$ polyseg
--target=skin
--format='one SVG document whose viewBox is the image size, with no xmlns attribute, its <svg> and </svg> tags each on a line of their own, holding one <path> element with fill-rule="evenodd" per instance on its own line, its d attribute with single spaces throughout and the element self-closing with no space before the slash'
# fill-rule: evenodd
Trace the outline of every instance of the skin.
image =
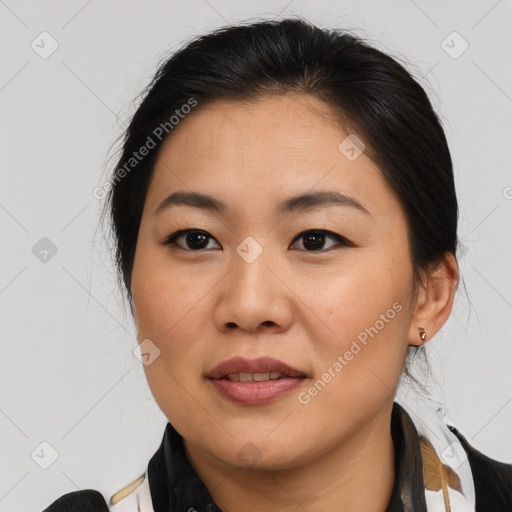
<svg viewBox="0 0 512 512">
<path fill-rule="evenodd" d="M 145 202 L 136 250 L 131 287 L 139 343 L 148 338 L 160 349 L 160 356 L 144 368 L 150 389 L 164 414 L 184 439 L 187 456 L 222 511 L 303 511 L 348 510 L 385 511 L 394 485 L 394 456 L 390 422 L 393 399 L 409 345 L 422 344 L 417 327 L 424 327 L 429 341 L 449 317 L 459 273 L 454 256 L 448 252 L 435 272 L 423 279 L 415 296 L 405 214 L 398 199 L 372 160 L 364 152 L 352 162 L 337 149 L 348 134 L 335 124 L 329 106 L 313 96 L 286 94 L 252 102 L 218 101 L 198 108 L 176 127 L 160 151 Z M 219 363 L 236 355 L 252 358 L 270 355 L 308 374 L 301 386 L 273 402 L 259 406 L 234 403 L 221 396 L 204 376 Z M 338 191 L 356 198 L 372 215 L 347 206 L 323 206 L 300 213 L 275 214 L 275 204 L 293 195 L 318 190 Z M 373 326 L 397 302 L 403 307 L 394 316 L 306 405 L 297 398 L 322 377 L 366 327 Z M 231 211 L 226 216 L 183 205 L 153 215 L 161 201 L 177 190 L 207 193 L 226 203 Z M 195 229 L 207 232 L 206 249 L 193 249 L 201 244 L 181 237 L 178 245 L 161 245 L 168 236 L 180 229 Z M 329 236 L 312 251 L 301 234 L 310 229 L 325 229 L 348 239 L 355 246 L 345 246 Z M 248 235 L 259 243 L 263 252 L 250 264 L 235 250 Z M 252 465 L 238 456 L 248 442 L 255 446 Z"/>
</svg>

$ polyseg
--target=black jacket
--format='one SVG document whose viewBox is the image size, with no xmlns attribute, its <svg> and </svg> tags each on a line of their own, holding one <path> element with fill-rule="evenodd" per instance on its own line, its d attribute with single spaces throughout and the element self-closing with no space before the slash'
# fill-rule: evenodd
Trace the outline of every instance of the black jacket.
<svg viewBox="0 0 512 512">
<path fill-rule="evenodd" d="M 155 512 L 180 512 L 194 509 L 198 512 L 220 512 L 203 483 L 187 459 L 181 435 L 168 423 L 160 446 L 148 464 L 148 473 L 151 498 Z M 392 413 L 392 435 L 395 449 L 396 475 L 392 496 L 386 512 L 426 512 L 421 451 L 418 435 L 411 419 L 401 406 L 395 402 Z M 467 453 L 475 485 L 476 505 L 476 512 L 512 512 L 512 465 L 499 462 L 491 459 L 469 445 L 466 439 L 453 427 L 449 426 L 450 430 L 458 437 Z M 108 512 L 108 508 L 102 495 L 97 491 L 89 489 L 67 493 L 41 512 Z"/>
</svg>

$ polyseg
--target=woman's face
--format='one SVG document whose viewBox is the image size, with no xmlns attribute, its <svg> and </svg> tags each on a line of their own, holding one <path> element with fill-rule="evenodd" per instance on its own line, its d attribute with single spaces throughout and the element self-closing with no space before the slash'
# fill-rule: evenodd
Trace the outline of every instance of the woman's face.
<svg viewBox="0 0 512 512">
<path fill-rule="evenodd" d="M 219 101 L 197 110 L 179 123 L 161 149 L 147 195 L 138 236 L 131 286 L 139 342 L 148 354 L 144 368 L 150 388 L 161 410 L 185 439 L 187 446 L 223 464 L 242 467 L 251 464 L 263 468 L 288 468 L 305 463 L 352 439 L 365 439 L 370 430 L 386 423 L 411 337 L 412 289 L 413 277 L 404 211 L 377 167 L 349 136 L 329 121 L 330 107 L 312 96 L 287 94 L 249 103 Z M 254 375 L 217 379 L 208 378 L 214 367 L 235 356 L 250 360 L 269 356 L 299 371 L 300 377 L 270 374 L 276 366 L 247 367 L 263 382 L 243 382 Z M 167 197 L 176 192 L 211 196 L 211 202 L 198 206 L 168 202 L 166 207 L 158 208 Z M 297 196 L 322 193 L 339 194 L 353 199 L 346 200 L 290 200 Z M 179 230 L 192 230 L 167 245 L 165 239 Z"/>
</svg>

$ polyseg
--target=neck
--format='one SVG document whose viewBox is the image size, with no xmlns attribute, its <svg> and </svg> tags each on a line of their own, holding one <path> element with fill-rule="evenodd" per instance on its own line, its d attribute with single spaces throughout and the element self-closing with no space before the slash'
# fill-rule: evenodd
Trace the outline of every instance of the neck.
<svg viewBox="0 0 512 512">
<path fill-rule="evenodd" d="M 353 436 L 306 464 L 283 470 L 273 471 L 250 470 L 224 466 L 194 450 L 184 440 L 187 457 L 205 485 L 217 505 L 225 512 L 232 512 L 246 509 L 249 502 L 251 512 L 291 512 L 318 512 L 328 510 L 364 510 L 368 512 L 385 512 L 391 498 L 395 477 L 395 461 L 393 441 L 391 435 L 391 406 L 387 407 L 369 424 L 358 430 Z"/>
</svg>

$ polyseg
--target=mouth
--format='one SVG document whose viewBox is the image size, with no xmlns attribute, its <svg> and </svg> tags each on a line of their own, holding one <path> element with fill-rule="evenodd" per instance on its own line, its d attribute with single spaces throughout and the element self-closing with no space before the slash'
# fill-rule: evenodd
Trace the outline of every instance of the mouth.
<svg viewBox="0 0 512 512">
<path fill-rule="evenodd" d="M 308 376 L 305 372 L 290 366 L 281 361 L 267 357 L 250 360 L 237 357 L 225 361 L 211 370 L 207 377 L 221 396 L 235 403 L 249 405 L 260 405 L 274 401 L 301 385 Z"/>
<path fill-rule="evenodd" d="M 233 378 L 229 380 L 234 380 L 238 377 L 239 381 L 245 381 L 247 379 L 259 381 L 266 380 L 276 380 L 282 377 L 307 377 L 306 373 L 279 360 L 269 357 L 262 357 L 251 360 L 240 357 L 234 357 L 223 362 L 212 369 L 206 376 L 211 379 Z"/>
<path fill-rule="evenodd" d="M 238 382 L 262 382 L 272 380 L 276 380 L 286 378 L 298 378 L 300 377 L 305 378 L 305 376 L 293 377 L 289 375 L 280 373 L 280 372 L 273 371 L 271 372 L 249 373 L 244 372 L 236 373 L 231 373 L 226 375 L 220 378 L 223 379 Z"/>
</svg>

